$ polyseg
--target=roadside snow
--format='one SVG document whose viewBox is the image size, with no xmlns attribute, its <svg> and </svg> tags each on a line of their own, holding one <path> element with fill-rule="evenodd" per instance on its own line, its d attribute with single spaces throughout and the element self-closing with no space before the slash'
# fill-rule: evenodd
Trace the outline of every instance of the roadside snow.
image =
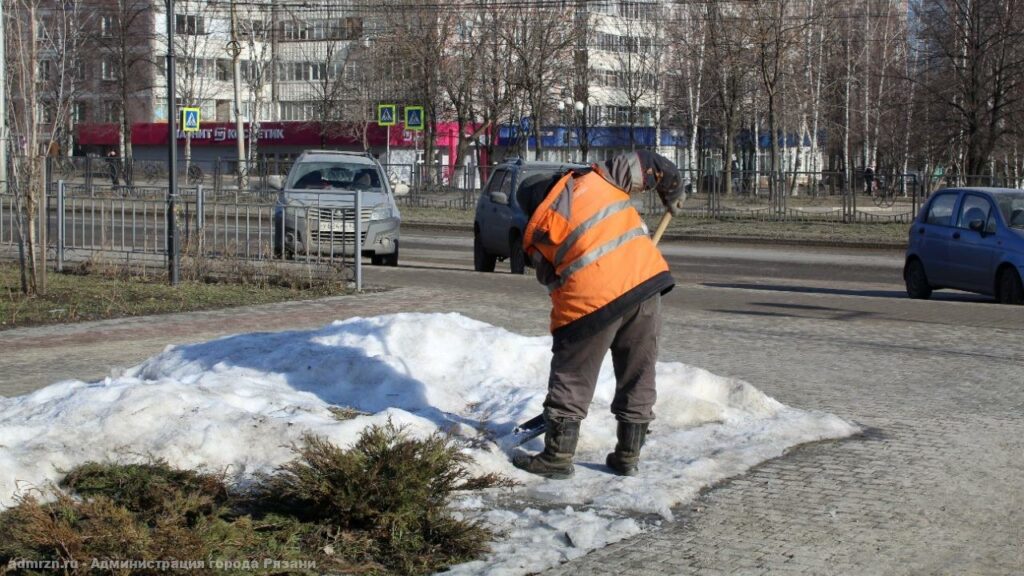
<svg viewBox="0 0 1024 576">
<path fill-rule="evenodd" d="M 345 447 L 352 444 L 365 426 L 390 420 L 421 436 L 442 428 L 470 438 L 483 426 L 500 436 L 541 411 L 550 359 L 550 337 L 526 337 L 456 314 L 397 314 L 337 322 L 318 330 L 238 335 L 195 345 L 173 347 L 126 372 L 98 382 L 64 381 L 22 397 L 0 398 L 0 509 L 11 505 L 14 493 L 61 478 L 62 472 L 88 460 L 133 460 L 155 455 L 177 466 L 231 471 L 242 481 L 256 471 L 269 471 L 293 457 L 288 445 L 309 430 Z M 574 479 L 558 482 L 536 478 L 511 467 L 508 451 L 493 444 L 470 450 L 476 472 L 500 472 L 524 483 L 511 494 L 499 491 L 464 495 L 452 503 L 458 514 L 481 518 L 499 534 L 488 559 L 456 566 L 451 573 L 511 575 L 537 572 L 650 528 L 650 516 L 672 519 L 672 507 L 692 499 L 701 488 L 739 473 L 800 443 L 855 434 L 859 428 L 835 416 L 786 407 L 745 382 L 716 376 L 702 369 L 678 363 L 659 363 L 657 416 L 643 454 L 641 475 L 631 478 L 614 477 L 603 465 L 605 455 L 615 444 L 615 422 L 608 410 L 615 383 L 609 357 L 605 361 L 590 416 L 583 423 Z M 327 408 L 336 405 L 353 407 L 370 415 L 339 422 Z M 541 438 L 525 446 L 532 451 L 542 448 Z"/>
</svg>

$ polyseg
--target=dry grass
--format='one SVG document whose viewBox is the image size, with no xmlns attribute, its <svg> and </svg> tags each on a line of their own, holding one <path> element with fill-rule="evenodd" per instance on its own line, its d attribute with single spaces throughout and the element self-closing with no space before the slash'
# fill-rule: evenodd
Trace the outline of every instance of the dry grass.
<svg viewBox="0 0 1024 576">
<path fill-rule="evenodd" d="M 454 491 L 512 485 L 508 479 L 494 475 L 471 477 L 466 470 L 466 458 L 450 438 L 438 435 L 421 440 L 409 438 L 402 429 L 391 425 L 368 427 L 353 448 L 345 451 L 316 436 L 307 436 L 295 447 L 296 459 L 244 490 L 236 490 L 220 475 L 173 469 L 161 460 L 144 464 L 86 464 L 71 471 L 58 487 L 19 497 L 15 506 L 0 514 L 0 568 L 15 560 L 55 560 L 79 567 L 69 573 L 91 573 L 96 561 L 121 560 L 176 562 L 201 561 L 254 561 L 256 569 L 225 570 L 199 569 L 196 573 L 271 573 L 428 574 L 482 555 L 492 535 L 478 523 L 454 518 L 446 509 Z M 119 572 L 148 575 L 167 571 L 156 565 Z M 307 563 L 290 569 L 265 568 L 274 562 Z"/>
<path fill-rule="evenodd" d="M 121 317 L 203 310 L 314 298 L 351 293 L 348 273 L 336 267 L 300 265 L 242 260 L 215 260 L 186 255 L 182 259 L 180 283 L 177 287 L 168 286 L 166 270 L 151 265 L 114 263 L 95 258 L 68 266 L 64 273 L 49 273 L 46 294 L 28 298 L 20 292 L 19 268 L 16 263 L 0 262 L 0 330 L 16 327 L 85 321 Z"/>
</svg>

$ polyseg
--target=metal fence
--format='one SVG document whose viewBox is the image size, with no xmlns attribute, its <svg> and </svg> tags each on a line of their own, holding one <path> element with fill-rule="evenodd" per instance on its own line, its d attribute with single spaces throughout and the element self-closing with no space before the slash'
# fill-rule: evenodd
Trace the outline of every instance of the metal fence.
<svg viewBox="0 0 1024 576">
<path fill-rule="evenodd" d="M 405 192 L 395 196 L 399 205 L 409 207 L 467 210 L 475 207 L 477 198 L 485 183 L 490 171 L 489 167 L 466 166 L 462 167 L 423 167 L 425 165 L 391 164 L 384 166 L 387 173 L 394 183 L 408 185 L 408 191 L 396 186 L 397 191 Z"/>
<path fill-rule="evenodd" d="M 859 170 L 849 173 L 830 171 L 791 171 L 771 173 L 761 170 L 737 170 L 728 174 L 720 168 L 686 171 L 691 184 L 684 211 L 693 218 L 849 222 L 910 222 L 929 193 L 942 187 L 967 184 L 1015 187 L 1021 184 L 1021 178 L 1005 176 L 931 175 L 880 173 L 869 179 Z M 450 167 L 419 164 L 388 164 L 383 167 L 396 192 L 396 202 L 403 207 L 473 210 L 493 166 Z M 229 159 L 183 162 L 179 166 L 181 182 L 187 187 L 203 189 L 207 199 L 225 200 L 240 205 L 270 203 L 278 194 L 271 177 L 285 178 L 293 161 L 269 158 L 250 163 Z M 51 158 L 51 181 L 62 179 L 89 192 L 116 186 L 124 196 L 138 195 L 139 191 L 165 183 L 167 176 L 165 162 L 95 157 L 62 158 Z M 641 201 L 644 210 L 654 214 L 664 209 L 652 193 Z"/>
<path fill-rule="evenodd" d="M 308 193 L 304 203 L 283 205 L 258 197 L 238 199 L 209 191 L 199 186 L 180 189 L 176 205 L 176 222 L 182 256 L 194 259 L 295 262 L 330 266 L 350 271 L 358 290 L 362 280 L 361 259 L 372 208 L 362 208 L 362 192 Z M 48 253 L 54 256 L 58 270 L 68 261 L 100 257 L 113 261 L 166 261 L 168 241 L 167 187 L 126 186 L 71 184 L 59 181 L 47 196 L 45 235 Z M 15 207 L 16 197 L 0 193 L 0 244 L 15 248 L 21 240 L 16 228 L 22 215 Z"/>
<path fill-rule="evenodd" d="M 166 160 L 144 160 L 129 158 L 88 156 L 84 157 L 56 157 L 48 159 L 47 170 L 50 182 L 64 181 L 69 184 L 81 186 L 91 194 L 109 187 L 145 188 L 165 184 L 169 177 Z M 186 187 L 202 187 L 212 194 L 248 196 L 274 196 L 278 190 L 271 185 L 270 176 L 285 177 L 292 166 L 292 161 L 269 158 L 253 162 L 239 161 L 232 159 L 196 160 L 179 159 L 178 168 L 179 182 Z"/>
<path fill-rule="evenodd" d="M 771 221 L 884 222 L 910 222 L 928 193 L 913 174 L 881 178 L 870 183 L 853 178 L 847 186 L 845 173 L 837 172 L 815 172 L 799 171 L 779 172 L 773 175 L 758 171 L 735 171 L 730 174 L 720 171 L 684 171 L 688 182 L 684 213 L 695 218 Z M 643 198 L 642 208 L 649 214 L 657 214 L 665 210 L 656 194 L 652 191 Z"/>
<path fill-rule="evenodd" d="M 419 164 L 387 164 L 382 167 L 397 192 L 396 197 L 399 205 L 453 209 L 468 209 L 474 206 L 478 194 L 489 174 L 490 168 L 469 166 L 457 168 Z M 271 177 L 285 178 L 293 164 L 292 160 L 269 158 L 251 162 L 227 158 L 213 160 L 179 160 L 178 172 L 179 182 L 186 187 L 203 187 L 208 196 L 230 197 L 237 201 L 272 200 L 278 193 Z M 91 156 L 87 157 L 57 157 L 48 159 L 49 182 L 62 180 L 71 185 L 79 186 L 90 194 L 111 187 L 133 190 L 153 187 L 167 182 L 168 174 L 165 160 L 143 160 L 128 158 Z"/>
</svg>

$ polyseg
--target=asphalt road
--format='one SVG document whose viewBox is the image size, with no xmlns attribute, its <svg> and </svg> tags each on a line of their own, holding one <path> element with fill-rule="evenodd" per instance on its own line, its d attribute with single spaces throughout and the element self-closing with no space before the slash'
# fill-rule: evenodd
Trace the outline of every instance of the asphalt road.
<svg viewBox="0 0 1024 576">
<path fill-rule="evenodd" d="M 665 298 L 665 304 L 683 314 L 688 310 L 783 318 L 866 319 L 883 324 L 893 322 L 917 322 L 955 325 L 1021 328 L 1024 311 L 996 304 L 991 298 L 957 291 L 936 291 L 931 301 L 914 301 L 906 297 L 902 277 L 903 251 L 832 248 L 803 249 L 787 247 L 665 242 L 660 246 L 677 281 L 677 288 Z M 543 289 L 533 280 L 530 268 L 524 278 L 511 277 L 507 263 L 499 263 L 495 274 L 472 273 L 472 238 L 468 233 L 426 234 L 406 230 L 402 236 L 400 268 L 392 270 L 364 267 L 364 281 L 370 283 L 467 287 L 480 291 L 499 291 L 507 293 L 511 305 L 518 299 L 546 299 Z"/>
</svg>

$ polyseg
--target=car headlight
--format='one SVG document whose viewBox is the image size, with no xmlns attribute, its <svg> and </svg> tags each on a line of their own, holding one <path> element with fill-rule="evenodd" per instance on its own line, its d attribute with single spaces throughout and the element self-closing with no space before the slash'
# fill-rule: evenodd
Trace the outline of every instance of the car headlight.
<svg viewBox="0 0 1024 576">
<path fill-rule="evenodd" d="M 381 204 L 374 208 L 371 214 L 370 220 L 380 220 L 390 218 L 392 217 L 392 210 L 389 204 Z"/>
</svg>

